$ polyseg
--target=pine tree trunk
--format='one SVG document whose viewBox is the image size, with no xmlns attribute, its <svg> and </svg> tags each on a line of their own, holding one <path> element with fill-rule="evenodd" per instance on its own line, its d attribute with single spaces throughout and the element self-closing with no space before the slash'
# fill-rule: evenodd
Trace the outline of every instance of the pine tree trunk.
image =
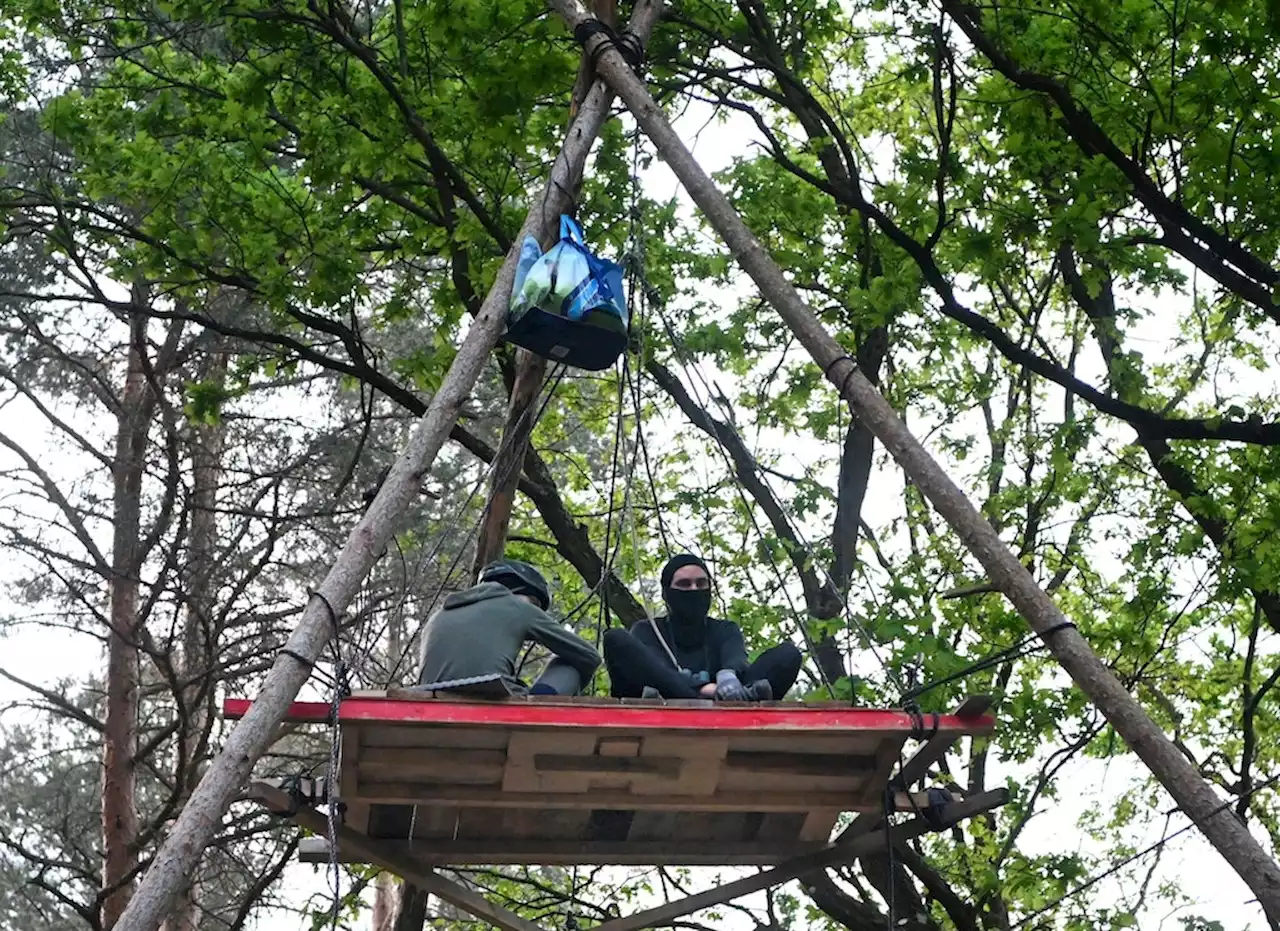
<svg viewBox="0 0 1280 931">
<path fill-rule="evenodd" d="M 375 888 L 375 895 L 372 913 L 371 931 L 393 931 L 396 918 L 396 909 L 398 896 L 397 885 L 393 876 L 389 873 L 383 872 L 377 878 Z"/>
<path fill-rule="evenodd" d="M 102 885 L 105 895 L 102 905 L 102 926 L 111 929 L 128 903 L 132 888 L 131 875 L 137 865 L 138 814 L 136 809 L 134 758 L 136 752 L 139 699 L 139 660 L 136 632 L 140 567 L 138 563 L 141 516 L 141 492 L 150 422 L 149 390 L 144 367 L 146 317 L 136 312 L 130 321 L 126 377 L 120 400 L 113 468 L 113 519 L 112 574 L 109 589 L 109 618 L 101 816 L 104 856 Z"/>
<path fill-rule="evenodd" d="M 184 594 L 186 613 L 182 636 L 180 678 L 184 684 L 180 712 L 182 716 L 179 753 L 180 770 L 176 775 L 185 798 L 197 784 L 205 768 L 210 725 L 213 720 L 216 683 L 212 672 L 217 649 L 214 562 L 217 550 L 217 501 L 225 437 L 225 426 L 220 422 L 191 424 L 189 454 L 193 465 Z M 198 867 L 164 924 L 161 931 L 198 931 L 200 924 L 199 900 L 201 872 Z M 226 357 L 223 351 L 224 338 L 217 338 L 201 375 L 203 381 L 221 384 L 225 379 Z"/>
<path fill-rule="evenodd" d="M 429 893 L 425 890 L 406 882 L 402 887 L 400 899 L 394 925 L 391 931 L 422 931 L 428 918 Z"/>
</svg>

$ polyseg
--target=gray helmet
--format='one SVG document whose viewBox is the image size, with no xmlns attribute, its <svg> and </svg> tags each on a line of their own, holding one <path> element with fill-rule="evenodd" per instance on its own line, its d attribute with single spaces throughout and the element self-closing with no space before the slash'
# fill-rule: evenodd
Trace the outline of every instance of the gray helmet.
<svg viewBox="0 0 1280 931">
<path fill-rule="evenodd" d="M 490 564 L 481 571 L 478 582 L 498 582 L 517 594 L 527 594 L 533 596 L 543 611 L 550 607 L 551 599 L 548 584 L 540 572 L 532 565 L 523 561 L 511 559 L 504 559 Z"/>
</svg>

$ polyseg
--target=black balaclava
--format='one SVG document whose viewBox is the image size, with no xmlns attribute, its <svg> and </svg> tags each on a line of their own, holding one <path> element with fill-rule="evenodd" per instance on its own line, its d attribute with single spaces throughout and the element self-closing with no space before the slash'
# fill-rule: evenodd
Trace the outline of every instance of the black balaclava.
<svg viewBox="0 0 1280 931">
<path fill-rule="evenodd" d="M 701 567 L 710 579 L 710 574 L 702 560 L 688 553 L 675 556 L 668 561 L 661 573 L 661 583 L 663 599 L 667 606 L 669 620 L 676 645 L 683 649 L 697 648 L 705 643 L 706 623 L 711 603 L 711 592 L 709 588 L 704 590 L 681 590 L 670 587 L 675 573 L 681 568 L 692 565 Z"/>
</svg>

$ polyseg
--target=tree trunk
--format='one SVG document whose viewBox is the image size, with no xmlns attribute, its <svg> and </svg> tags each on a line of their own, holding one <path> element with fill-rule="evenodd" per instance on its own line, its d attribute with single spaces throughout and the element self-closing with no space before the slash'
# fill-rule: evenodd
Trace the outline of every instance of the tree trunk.
<svg viewBox="0 0 1280 931">
<path fill-rule="evenodd" d="M 578 182 L 591 146 L 609 114 L 612 94 L 602 81 L 595 82 L 551 170 L 548 183 L 530 211 L 438 391 L 376 497 L 355 527 L 333 566 L 306 606 L 298 625 L 263 682 L 254 704 L 235 728 L 197 786 L 121 918 L 118 931 L 155 931 L 216 833 L 223 814 L 267 747 L 333 629 L 329 611 L 343 612 L 382 551 L 445 442 L 490 353 L 502 333 L 523 235 L 549 236 L 558 215 L 570 205 L 564 192 Z M 661 12 L 663 0 L 638 0 L 631 25 L 632 31 L 646 40 Z"/>
<path fill-rule="evenodd" d="M 537 413 L 535 407 L 548 363 L 546 359 L 522 350 L 519 354 L 516 376 L 511 392 L 507 416 L 498 453 L 493 463 L 489 494 L 477 540 L 473 566 L 473 579 L 487 563 L 502 558 L 518 483 Z"/>
<path fill-rule="evenodd" d="M 406 882 L 403 886 L 394 926 L 392 931 L 421 931 L 428 917 L 428 903 L 430 895 L 426 890 Z"/>
<path fill-rule="evenodd" d="M 642 83 L 615 50 L 603 50 L 597 72 L 610 83 L 738 261 L 835 386 L 956 533 L 1035 632 L 1043 638 L 1058 661 L 1254 893 L 1272 921 L 1280 920 L 1280 868 L 1132 697 L 974 507 L 820 323 L 730 204 L 688 151 Z M 572 29 L 588 17 L 578 0 L 548 0 Z M 878 224 L 891 225 L 891 221 L 867 202 L 862 207 Z M 588 49 L 599 49 L 603 40 L 595 35 L 587 42 Z"/>
<path fill-rule="evenodd" d="M 375 884 L 375 894 L 371 920 L 371 931 L 394 931 L 397 894 L 395 878 L 389 872 L 383 872 L 378 875 Z"/>
<path fill-rule="evenodd" d="M 592 68 L 590 56 L 584 51 L 581 59 L 578 73 L 571 91 L 569 114 L 570 122 L 574 119 L 587 93 L 596 79 Z M 617 28 L 617 0 L 587 0 L 594 16 L 612 28 Z"/>
<path fill-rule="evenodd" d="M 186 614 L 182 635 L 179 680 L 184 684 L 181 695 L 178 769 L 174 778 L 185 799 L 203 774 L 211 724 L 214 719 L 216 682 L 212 671 L 217 647 L 214 565 L 217 547 L 217 501 L 226 428 L 218 421 L 211 423 L 193 423 L 190 428 L 190 454 L 192 465 L 192 489 L 189 518 L 185 592 Z M 201 872 L 198 867 L 162 927 L 162 931 L 198 931 L 200 924 L 199 896 Z M 201 379 L 219 384 L 225 380 L 226 360 L 223 337 L 216 338 Z"/>
<path fill-rule="evenodd" d="M 132 889 L 132 874 L 137 865 L 138 814 L 136 808 L 134 758 L 136 752 L 139 699 L 139 661 L 136 626 L 140 584 L 138 558 L 140 546 L 141 492 L 150 423 L 149 389 L 142 354 L 146 352 L 146 315 L 136 311 L 130 318 L 125 381 L 121 395 L 112 473 L 113 489 L 112 574 L 109 587 L 109 613 L 101 816 L 104 855 L 102 886 L 104 894 L 101 917 L 103 928 L 110 929 L 115 925 L 127 905 Z"/>
<path fill-rule="evenodd" d="M 845 437 L 838 484 L 837 509 L 832 536 L 832 552 L 831 575 L 840 592 L 848 592 L 856 561 L 856 546 L 862 509 L 873 465 L 875 442 L 874 434 L 854 415 Z M 887 327 L 880 325 L 858 339 L 857 360 L 859 368 L 873 385 L 878 387 L 880 370 L 888 350 L 889 340 Z"/>
</svg>

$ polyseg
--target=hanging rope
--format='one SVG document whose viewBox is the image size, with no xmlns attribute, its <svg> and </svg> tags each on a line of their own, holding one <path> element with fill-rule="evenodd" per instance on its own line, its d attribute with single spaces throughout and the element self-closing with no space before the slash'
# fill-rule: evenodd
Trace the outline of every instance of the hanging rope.
<svg viewBox="0 0 1280 931">
<path fill-rule="evenodd" d="M 536 427 L 564 377 L 567 367 L 559 362 L 552 370 L 549 378 L 545 380 L 538 397 L 521 415 L 511 429 L 504 434 L 492 460 L 473 486 L 468 496 L 445 524 L 433 547 L 419 559 L 415 579 L 421 574 L 421 570 L 428 560 L 434 561 L 447 542 L 451 541 L 460 527 L 464 526 L 462 518 L 489 478 L 493 476 L 511 441 L 511 436 L 520 431 L 529 417 L 533 417 L 532 426 Z M 487 505 L 468 527 L 467 531 L 425 610 L 420 611 L 421 620 L 417 626 L 419 630 L 435 609 L 455 572 L 471 541 L 478 532 L 488 512 Z M 513 459 L 494 482 L 499 485 L 505 483 L 514 471 L 523 468 L 523 462 Z M 407 646 L 390 674 L 392 679 L 397 676 L 409 652 Z"/>
<path fill-rule="evenodd" d="M 640 579 L 641 569 L 639 556 L 640 547 L 634 512 L 634 478 L 637 458 L 633 449 L 627 456 L 627 464 L 616 544 L 610 545 L 607 524 L 606 533 L 606 561 L 602 575 L 602 585 L 612 574 L 623 543 L 623 529 L 629 525 L 635 578 Z M 615 437 L 615 464 L 619 448 L 625 445 L 622 428 L 624 406 L 623 401 L 624 386 L 630 386 L 632 382 L 629 359 L 624 357 L 619 385 L 617 431 Z M 669 659 L 676 668 L 681 667 L 655 619 L 642 588 L 640 594 L 640 602 L 645 614 L 646 621 L 650 624 Z M 597 648 L 601 645 L 604 629 L 611 619 L 607 613 L 607 585 L 603 588 L 601 617 L 597 627 Z M 640 413 L 637 408 L 635 423 L 638 447 L 642 434 L 642 422 Z M 610 522 L 615 511 L 613 488 L 611 484 L 608 517 Z M 654 498 L 656 508 L 656 492 Z"/>
<path fill-rule="evenodd" d="M 841 395 L 836 396 L 836 435 L 838 439 L 839 449 L 837 460 L 837 515 L 839 507 L 844 471 L 845 442 L 844 413 L 845 401 Z M 846 621 L 846 648 L 842 656 L 846 669 L 851 673 L 854 663 L 853 645 L 854 637 L 848 623 Z M 851 686 L 851 699 L 853 690 Z"/>
<path fill-rule="evenodd" d="M 764 545 L 765 553 L 778 580 L 779 586 L 810 654 L 816 655 L 816 648 L 786 583 L 785 577 L 770 547 Z M 755 512 L 755 508 L 737 480 L 734 465 L 723 445 L 717 439 L 715 446 L 725 464 L 730 480 L 757 535 L 763 541 L 767 539 Z M 697 370 L 696 362 L 692 361 L 687 351 L 660 305 L 658 305 L 658 314 L 674 350 L 678 362 L 687 379 L 691 371 Z M 706 410 L 717 394 L 697 371 L 698 380 L 706 390 L 709 400 L 704 402 L 698 389 L 691 384 L 691 393 L 698 404 Z M 836 697 L 833 683 L 828 678 L 820 663 L 818 669 L 821 680 L 832 699 Z M 788 515 L 787 520 L 789 525 L 794 524 Z"/>
<path fill-rule="evenodd" d="M 814 560 L 815 569 L 822 574 L 823 580 L 838 596 L 842 608 L 850 623 L 859 629 L 869 649 L 887 673 L 901 688 L 901 682 L 894 671 L 880 655 L 869 633 L 849 608 L 845 594 L 839 590 L 827 569 Z M 770 483 L 766 474 L 757 469 L 762 483 L 778 503 L 789 531 L 794 535 L 802 548 L 810 554 L 813 550 L 800 527 Z M 732 423 L 733 412 L 723 394 L 708 384 L 695 360 L 692 366 L 692 371 L 706 390 L 709 402 L 714 402 L 721 410 L 728 422 Z M 680 347 L 684 352 L 683 345 L 675 335 L 668 319 L 662 314 L 664 324 L 673 340 L 680 343 Z M 780 573 L 776 562 L 770 553 L 771 565 Z M 685 372 L 690 371 L 686 365 Z"/>
<path fill-rule="evenodd" d="M 539 394 L 511 428 L 505 432 L 491 462 L 449 524 L 439 538 L 430 556 L 434 559 L 445 541 L 451 536 L 454 528 L 461 523 L 461 517 L 490 475 L 495 475 L 497 466 L 502 459 L 512 436 L 519 432 L 532 412 L 533 419 L 530 434 L 536 427 L 564 376 L 568 367 L 558 363 L 540 389 Z M 477 534 L 490 509 L 486 506 L 469 528 L 465 537 L 457 549 L 453 560 L 444 575 L 418 625 L 418 632 L 429 618 L 455 571 L 472 538 Z M 495 477 L 495 485 L 503 485 L 514 472 L 523 468 L 523 461 L 514 457 L 501 476 Z M 411 851 L 415 834 L 418 807 L 414 804 L 410 818 L 409 833 Z M 398 674 L 401 665 L 408 654 L 407 646 L 393 670 L 393 676 Z"/>
<path fill-rule="evenodd" d="M 633 161 L 631 177 L 631 241 L 626 263 L 631 281 L 630 294 L 641 293 L 646 303 L 658 293 L 645 275 L 643 246 L 638 233 L 639 208 L 638 201 L 638 155 L 639 147 L 638 133 L 633 144 Z M 771 549 L 766 544 L 765 551 L 793 617 L 811 655 L 816 655 L 815 645 L 787 587 L 786 580 Z M 756 517 L 754 508 L 736 479 L 734 467 L 721 443 L 717 442 L 716 447 L 729 471 L 730 481 L 738 495 L 757 535 L 763 542 L 766 537 Z M 687 351 L 679 339 L 664 312 L 660 301 L 654 300 L 658 314 L 687 380 L 691 366 Z M 819 675 L 830 696 L 835 699 L 834 686 L 819 663 Z M 657 494 L 652 472 L 648 465 L 646 452 L 646 467 L 656 508 Z M 699 379 L 707 390 L 708 397 L 721 400 L 705 381 L 698 372 Z M 701 401 L 695 388 L 693 394 L 704 409 L 709 405 Z M 637 395 L 637 416 L 639 416 L 639 396 Z M 787 516 L 788 524 L 794 527 L 794 522 Z M 727 422 L 732 423 L 731 410 Z M 667 535 L 663 529 L 664 544 Z M 842 601 L 847 611 L 847 602 Z M 696 362 L 692 366 L 696 371 Z"/>
<path fill-rule="evenodd" d="M 645 354 L 649 347 L 646 339 L 650 291 L 642 273 L 646 261 L 644 239 L 640 234 L 641 208 L 639 197 L 639 167 L 641 132 L 637 126 L 632 133 L 628 246 L 623 262 L 628 280 L 627 294 L 629 318 L 632 322 L 632 332 L 637 334 L 637 366 L 631 383 L 637 442 L 644 463 L 651 499 L 664 551 L 671 552 L 671 546 L 658 496 L 654 474 L 643 430 L 642 382 L 645 369 Z"/>
<path fill-rule="evenodd" d="M 632 133 L 632 161 L 629 180 L 628 241 L 623 263 L 628 282 L 627 292 L 628 314 L 633 333 L 643 333 L 647 317 L 648 299 L 648 285 L 641 271 L 644 264 L 644 247 L 639 225 L 641 214 L 639 198 L 639 159 L 641 134 L 638 126 Z M 641 337 L 638 341 L 639 364 L 633 377 L 629 365 L 624 367 L 634 412 L 635 445 L 643 458 L 650 496 L 664 549 L 670 552 L 670 543 L 663 516 L 643 429 L 643 409 L 640 383 L 644 370 L 643 357 L 645 342 Z M 634 578 L 641 578 L 640 549 L 629 476 L 627 494 L 625 498 L 623 519 L 629 522 L 633 558 Z M 676 669 L 682 668 L 650 607 L 647 595 L 641 586 L 640 599 L 645 612 L 645 617 L 667 657 Z M 629 465 L 633 476 L 636 463 L 634 449 Z"/>
<path fill-rule="evenodd" d="M 495 465 L 509 449 L 511 437 L 520 432 L 532 412 L 531 432 L 536 427 L 564 376 L 567 366 L 558 364 L 540 392 L 540 402 L 536 407 L 532 404 L 523 412 L 517 422 L 503 437 L 494 458 Z M 429 616 L 457 568 L 472 539 L 477 533 L 490 509 L 490 502 L 481 512 L 477 520 L 471 524 L 428 608 L 424 614 Z M 505 483 L 523 468 L 523 460 L 513 457 L 502 473 L 495 478 L 494 484 L 499 486 Z"/>
<path fill-rule="evenodd" d="M 416 563 L 412 578 L 405 578 L 398 609 L 402 618 L 410 592 L 416 585 L 422 574 L 427 563 L 435 560 L 447 541 L 451 539 L 463 525 L 462 517 L 493 473 L 498 461 L 496 452 L 494 458 L 479 475 L 466 498 L 442 524 L 442 528 L 435 538 L 435 542 L 429 550 L 423 549 Z M 393 680 L 398 676 L 402 665 L 408 654 L 407 644 L 405 650 L 398 659 L 390 674 L 389 679 Z M 441 582 L 432 598 L 432 606 L 448 583 L 447 576 Z"/>
<path fill-rule="evenodd" d="M 841 600 L 850 621 L 856 623 L 865 641 L 882 666 L 890 672 L 899 690 L 899 705 L 913 717 L 913 736 L 918 738 L 931 736 L 937 732 L 937 713 L 933 714 L 934 723 L 931 731 L 925 731 L 917 699 L 925 693 L 948 683 L 962 679 L 1007 661 L 1014 661 L 1043 647 L 1046 643 L 1030 644 L 1040 635 L 1036 633 L 1029 634 L 1012 646 L 976 662 L 954 674 L 912 689 L 905 688 L 902 681 L 880 657 L 871 640 L 869 634 L 848 608 L 847 600 L 841 591 Z M 837 396 L 838 410 L 838 424 L 842 422 L 843 404 L 848 382 L 859 369 L 856 360 L 847 355 L 841 355 L 824 368 L 823 374 L 829 381 L 831 370 L 840 362 L 850 362 L 850 368 L 843 380 Z M 1046 631 L 1043 637 L 1047 637 L 1063 628 L 1076 626 L 1070 622 L 1064 622 Z M 843 473 L 843 443 L 841 443 L 840 469 Z M 828 581 L 834 585 L 829 574 L 823 568 Z"/>
<path fill-rule="evenodd" d="M 892 783 L 886 785 L 883 797 L 884 815 L 883 819 L 887 866 L 887 882 L 885 895 L 887 908 L 886 931 L 896 931 L 896 907 L 895 860 L 894 845 L 892 835 L 892 816 L 895 812 L 895 808 Z"/>
<path fill-rule="evenodd" d="M 638 538 L 635 528 L 633 491 L 637 449 L 642 449 L 652 489 L 652 475 L 643 438 L 642 410 L 638 398 L 638 374 L 633 376 L 629 354 L 624 352 L 617 373 L 617 399 L 605 535 L 605 550 L 602 583 L 612 575 L 623 540 L 623 528 L 629 519 L 636 579 L 640 577 Z M 636 257 L 640 241 L 638 230 L 639 211 L 638 186 L 639 129 L 632 131 L 632 163 L 629 181 L 628 239 L 622 262 L 627 280 L 626 299 L 631 332 L 636 333 L 643 325 L 643 289 L 639 287 L 636 272 Z M 619 456 L 624 454 L 624 399 L 627 394 L 634 397 L 635 448 L 627 456 L 627 466 L 616 544 L 613 537 L 613 519 L 618 510 L 615 506 Z M 601 586 L 601 606 L 596 632 L 596 646 L 600 648 L 604 631 L 612 622 L 608 601 L 608 585 Z M 655 489 L 652 493 L 653 503 L 664 541 L 667 537 Z M 590 35 L 610 29 L 596 20 L 582 25 Z M 641 602 L 648 620 L 652 621 L 652 613 L 642 590 Z M 609 44 L 602 43 L 598 52 Z M 579 36 L 579 41 L 585 42 L 585 36 Z"/>
<path fill-rule="evenodd" d="M 607 581 L 613 570 L 614 557 L 612 539 L 613 521 L 619 458 L 623 433 L 623 374 L 628 366 L 625 352 L 615 369 L 617 384 L 617 398 L 615 408 L 615 424 L 610 462 L 610 479 L 608 489 L 605 535 L 600 581 L 600 609 L 596 627 L 596 649 L 601 649 L 604 630 L 611 624 Z"/>
<path fill-rule="evenodd" d="M 496 451 L 493 459 L 478 476 L 465 500 L 453 512 L 450 516 L 441 522 L 441 529 L 430 548 L 423 548 L 416 562 L 412 578 L 405 567 L 400 595 L 394 613 L 389 613 L 384 625 L 389 624 L 392 616 L 403 619 L 410 593 L 421 577 L 427 563 L 434 560 L 444 546 L 463 525 L 462 516 L 467 511 L 485 483 L 492 475 L 500 458 Z M 395 681 L 408 654 L 407 644 L 388 674 L 388 682 Z M 433 597 L 432 605 L 447 583 L 447 577 L 441 583 Z M 401 549 L 401 560 L 404 564 L 404 555 Z"/>
<path fill-rule="evenodd" d="M 947 682 L 972 674 L 1002 661 L 999 654 L 945 679 L 911 690 L 881 653 L 870 633 L 850 607 L 846 593 L 839 588 L 826 567 L 814 561 L 814 566 L 827 586 L 837 595 L 851 641 L 855 632 L 902 698 L 902 705 L 913 717 L 913 736 L 930 736 L 915 700 L 922 694 Z M 639 290 L 647 302 L 652 302 L 675 353 L 675 357 L 686 379 L 690 383 L 695 400 L 706 409 L 713 403 L 721 409 L 728 423 L 733 424 L 733 413 L 723 395 L 710 385 L 676 333 L 657 296 L 657 290 L 645 275 L 642 249 L 637 241 L 628 254 L 628 270 L 632 280 L 632 292 Z M 810 653 L 816 653 L 814 644 L 786 585 L 785 577 L 770 548 L 766 547 L 766 554 Z M 730 478 L 758 536 L 763 540 L 765 535 L 755 514 L 755 510 L 737 481 L 733 464 L 723 446 L 717 442 L 716 446 L 730 474 Z M 782 500 L 771 487 L 767 476 L 761 473 L 760 481 L 772 494 L 782 510 L 788 528 L 807 553 L 814 551 Z M 834 697 L 833 685 L 819 664 L 819 673 L 829 693 Z M 856 361 L 844 354 L 831 364 L 846 361 L 852 365 L 846 381 L 856 369 Z M 1017 658 L 1013 654 L 1037 635 L 1033 635 L 1008 650 L 1008 657 Z M 698 389 L 692 384 L 691 373 L 704 390 L 708 400 L 704 402 Z M 657 497 L 651 470 L 649 480 L 655 502 Z M 633 189 L 637 183 L 633 172 Z M 633 200 L 633 215 L 637 212 Z"/>
<path fill-rule="evenodd" d="M 634 524 L 635 473 L 637 459 L 634 448 L 626 449 L 625 435 L 622 439 L 626 464 L 625 478 L 623 484 L 623 496 L 620 509 L 617 528 L 617 539 L 610 557 L 611 572 L 620 557 L 624 541 L 623 532 L 627 522 L 631 521 L 631 537 L 633 561 L 637 570 L 637 579 L 639 570 L 637 540 Z M 628 386 L 631 380 L 629 361 L 623 368 L 623 380 Z M 647 603 L 642 596 L 641 600 L 648 616 Z M 622 397 L 619 401 L 621 411 Z M 637 432 L 640 424 L 637 422 Z"/>
<path fill-rule="evenodd" d="M 633 561 L 633 578 L 637 580 L 638 585 L 641 577 L 640 546 L 634 502 L 629 494 L 624 500 L 625 513 L 623 518 L 629 523 Z M 646 620 L 653 626 L 653 616 L 644 587 L 640 585 L 639 591 L 641 603 L 645 612 Z M 637 447 L 643 447 L 643 433 L 641 415 L 637 407 L 635 418 Z M 661 513 L 654 496 L 654 507 L 657 514 L 661 532 Z M 665 532 L 662 532 L 664 547 L 666 543 Z"/>
<path fill-rule="evenodd" d="M 845 593 L 838 588 L 826 568 L 814 561 L 815 569 L 821 573 L 826 584 L 836 593 L 849 629 L 856 629 L 865 646 L 879 664 L 900 694 L 907 693 L 907 687 L 899 675 L 880 653 L 870 633 L 852 611 Z M 706 390 L 709 400 L 719 406 L 731 424 L 733 415 L 722 395 L 708 384 L 695 363 L 687 363 L 685 357 L 687 352 L 662 308 L 661 302 L 655 302 L 658 315 L 676 352 L 676 358 L 686 376 L 692 371 Z M 783 512 L 788 528 L 806 551 L 812 552 L 812 548 L 783 503 L 771 487 L 766 476 L 761 474 L 760 481 L 773 495 Z M 766 550 L 770 563 L 776 574 L 810 652 L 814 653 L 814 647 L 805 625 L 799 621 L 799 614 L 785 587 L 785 582 L 781 570 L 771 552 Z M 731 473 L 731 479 L 738 493 L 743 499 L 754 528 L 763 540 L 764 534 L 744 493 L 733 477 L 733 466 L 722 446 L 717 442 L 717 446 Z M 819 671 L 830 693 L 834 695 L 834 690 L 820 666 Z M 693 393 L 696 401 L 706 407 L 696 389 Z M 655 290 L 648 284 L 650 292 Z"/>
<path fill-rule="evenodd" d="M 331 927 L 338 931 L 342 901 L 341 884 L 341 868 L 338 856 L 338 828 L 344 807 L 336 791 L 340 762 L 341 733 L 339 725 L 340 703 L 351 692 L 341 648 L 341 630 L 340 617 L 327 597 L 318 590 L 312 590 L 309 597 L 320 600 L 330 621 L 332 632 L 329 646 L 333 655 L 334 673 L 334 684 L 331 694 L 329 713 L 330 741 L 328 768 L 326 778 L 326 817 L 328 852 L 328 875 L 332 894 Z"/>
<path fill-rule="evenodd" d="M 670 552 L 672 548 L 656 486 L 656 482 L 643 430 L 637 428 L 637 442 L 645 470 L 650 496 L 651 505 L 656 518 L 660 538 L 664 551 Z M 633 384 L 632 392 L 637 423 L 642 422 L 642 399 L 638 379 Z"/>
<path fill-rule="evenodd" d="M 1031 655 L 1047 646 L 1049 637 L 1064 629 L 1077 627 L 1073 622 L 1065 621 L 1048 628 L 1043 634 L 1034 632 L 1023 637 L 1017 643 L 987 656 L 954 673 L 937 680 L 934 680 L 902 693 L 900 701 L 903 707 L 914 706 L 917 699 L 922 695 L 937 688 L 965 678 L 987 669 Z"/>
</svg>

